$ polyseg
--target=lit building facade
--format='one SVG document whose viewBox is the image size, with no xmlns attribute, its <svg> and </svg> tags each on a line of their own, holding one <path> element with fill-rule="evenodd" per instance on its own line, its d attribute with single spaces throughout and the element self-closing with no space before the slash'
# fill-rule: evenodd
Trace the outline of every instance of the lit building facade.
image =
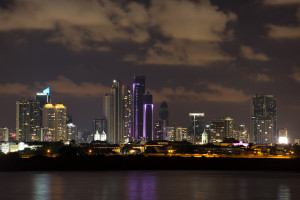
<svg viewBox="0 0 300 200">
<path fill-rule="evenodd" d="M 0 130 L 0 141 L 7 142 L 9 141 L 9 129 L 6 127 L 1 127 Z"/>
<path fill-rule="evenodd" d="M 251 119 L 250 123 L 251 123 L 250 137 L 250 142 L 258 143 L 263 144 L 276 144 L 277 142 L 277 134 L 276 136 L 277 130 L 277 111 L 276 100 L 273 95 L 264 95 L 258 94 L 260 95 L 254 95 L 251 101 Z"/>
<path fill-rule="evenodd" d="M 145 76 L 136 76 L 134 77 L 133 90 L 133 138 L 136 140 L 142 140 L 143 138 L 143 96 L 145 93 Z"/>
<path fill-rule="evenodd" d="M 51 104 L 45 104 L 43 110 L 43 135 L 44 141 L 55 141 L 66 140 L 68 139 L 67 132 L 67 127 L 66 123 L 67 119 L 66 108 L 63 104 L 56 104 L 55 106 Z"/>
<path fill-rule="evenodd" d="M 237 137 L 236 139 L 239 141 L 241 141 L 245 143 L 248 143 L 249 141 L 249 137 L 248 130 L 245 124 L 239 124 L 241 125 L 236 125 L 235 128 L 235 130 Z"/>
<path fill-rule="evenodd" d="M 164 140 L 173 141 L 175 141 L 176 138 L 175 133 L 175 128 L 173 127 L 164 127 Z"/>
<path fill-rule="evenodd" d="M 200 144 L 201 142 L 201 135 L 204 130 L 204 118 L 205 114 L 203 113 L 189 113 L 190 122 L 189 129 L 189 134 L 191 138 L 191 142 L 194 144 Z"/>
<path fill-rule="evenodd" d="M 113 80 L 113 84 L 111 89 L 111 93 L 104 96 L 104 115 L 107 121 L 107 142 L 111 143 L 112 144 L 118 144 L 124 141 L 123 128 L 123 106 L 122 93 L 122 89 L 121 82 L 116 80 Z"/>
<path fill-rule="evenodd" d="M 99 134 L 103 132 L 103 131 L 106 132 L 107 132 L 107 120 L 105 119 L 93 119 L 92 126 L 93 124 L 93 133 L 96 133 L 97 130 L 99 133 Z"/>
<path fill-rule="evenodd" d="M 132 100 L 132 91 L 128 86 L 124 85 L 122 85 L 122 90 L 123 108 L 123 133 L 125 138 L 123 139 L 127 140 L 132 139 L 133 135 L 133 125 Z"/>
<path fill-rule="evenodd" d="M 278 134 L 278 143 L 281 144 L 288 144 L 288 132 L 287 128 L 282 128 L 284 129 L 279 129 Z"/>
<path fill-rule="evenodd" d="M 176 130 L 175 140 L 178 141 L 186 141 L 188 139 L 187 136 L 187 128 L 177 127 Z"/>
<path fill-rule="evenodd" d="M 41 121 L 40 102 L 38 101 L 27 99 L 21 99 L 16 102 L 16 140 L 26 142 L 36 141 L 40 141 L 41 129 Z"/>
<path fill-rule="evenodd" d="M 224 120 L 224 130 L 225 128 L 224 132 L 225 136 L 224 134 L 224 138 L 234 138 L 233 132 L 234 128 L 234 120 L 232 118 L 228 117 L 227 116 Z"/>
<path fill-rule="evenodd" d="M 225 137 L 225 125 L 224 120 L 214 120 L 210 121 L 210 133 L 209 142 L 211 143 L 218 142 L 222 142 Z"/>
<path fill-rule="evenodd" d="M 162 120 L 157 120 L 156 122 L 155 120 L 154 127 L 154 140 L 164 140 L 164 121 Z"/>
<path fill-rule="evenodd" d="M 205 129 L 204 132 L 202 134 L 202 139 L 201 144 L 205 144 L 203 145 L 208 144 L 208 135 Z"/>
<path fill-rule="evenodd" d="M 143 139 L 149 141 L 149 140 L 153 140 L 153 110 L 154 106 L 153 104 L 152 95 L 148 93 L 143 95 Z"/>
<path fill-rule="evenodd" d="M 68 123 L 66 124 L 66 128 L 67 140 L 69 141 L 73 140 L 77 142 L 78 141 L 77 126 L 72 123 Z"/>
</svg>

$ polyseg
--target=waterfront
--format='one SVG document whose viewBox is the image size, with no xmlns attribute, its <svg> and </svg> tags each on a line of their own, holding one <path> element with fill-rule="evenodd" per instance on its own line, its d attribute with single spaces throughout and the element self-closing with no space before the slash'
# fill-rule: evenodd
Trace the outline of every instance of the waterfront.
<svg viewBox="0 0 300 200">
<path fill-rule="evenodd" d="M 146 200 L 154 200 L 171 199 L 175 200 L 184 199 L 242 199 L 246 200 L 259 199 L 276 199 L 281 200 L 298 199 L 300 192 L 300 188 L 299 184 L 300 178 L 300 173 L 283 172 L 247 171 L 99 171 L 95 172 L 0 172 L 1 185 L 0 189 L 1 195 L 1 200 L 11 199 L 42 200 L 66 200 L 70 199 L 74 200 L 85 199 L 116 199 L 133 200 L 137 199 Z"/>
</svg>

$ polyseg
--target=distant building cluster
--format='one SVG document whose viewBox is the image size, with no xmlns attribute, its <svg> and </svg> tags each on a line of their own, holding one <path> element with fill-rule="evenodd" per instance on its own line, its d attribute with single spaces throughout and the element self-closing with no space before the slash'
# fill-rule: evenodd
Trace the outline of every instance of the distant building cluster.
<svg viewBox="0 0 300 200">
<path fill-rule="evenodd" d="M 67 117 L 67 108 L 62 104 L 57 104 L 53 105 L 51 102 L 50 89 L 49 87 L 39 93 L 36 94 L 35 99 L 27 98 L 22 98 L 16 101 L 16 131 L 15 140 L 22 142 L 46 141 L 50 142 L 57 141 L 75 140 L 77 133 L 77 129 L 75 125 L 71 123 L 70 118 Z"/>
<path fill-rule="evenodd" d="M 132 84 L 125 84 L 118 80 L 113 80 L 111 91 L 103 96 L 103 118 L 92 119 L 92 130 L 79 130 L 72 122 L 72 117 L 67 114 L 67 107 L 60 103 L 53 104 L 51 101 L 50 89 L 49 87 L 41 92 L 35 94 L 35 98 L 21 98 L 16 101 L 16 131 L 11 133 L 7 127 L 0 128 L 0 141 L 5 142 L 42 142 L 73 141 L 77 143 L 90 143 L 94 141 L 104 142 L 114 145 L 137 143 L 152 141 L 187 142 L 197 145 L 215 144 L 229 141 L 267 145 L 284 144 L 292 143 L 288 139 L 288 132 L 286 128 L 281 129 L 277 129 L 277 102 L 273 95 L 268 95 L 256 94 L 251 98 L 250 123 L 250 129 L 244 124 L 236 124 L 233 118 L 229 117 L 218 119 L 206 120 L 204 112 L 190 112 L 188 116 L 184 116 L 189 120 L 189 124 L 183 125 L 172 124 L 169 120 L 169 109 L 166 100 L 162 101 L 159 108 L 158 119 L 155 119 L 154 110 L 153 95 L 146 91 L 146 81 L 145 76 L 135 76 Z"/>
</svg>

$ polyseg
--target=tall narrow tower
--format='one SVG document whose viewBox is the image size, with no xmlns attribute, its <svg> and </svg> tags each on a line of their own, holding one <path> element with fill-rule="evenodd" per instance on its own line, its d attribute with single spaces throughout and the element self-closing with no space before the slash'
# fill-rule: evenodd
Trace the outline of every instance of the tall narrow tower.
<svg viewBox="0 0 300 200">
<path fill-rule="evenodd" d="M 121 82 L 113 79 L 113 83 L 112 87 L 111 92 L 110 94 L 106 94 L 104 98 L 104 114 L 107 121 L 107 141 L 110 143 L 114 144 L 118 144 L 124 141 L 123 128 L 123 108 L 122 93 L 122 89 Z"/>
<path fill-rule="evenodd" d="M 143 95 L 143 138 L 146 140 L 153 140 L 153 107 L 154 107 L 152 99 L 152 95 L 148 93 Z"/>
<path fill-rule="evenodd" d="M 136 76 L 134 77 L 133 90 L 133 130 L 133 138 L 136 140 L 141 140 L 143 137 L 143 94 L 145 94 L 145 76 Z"/>
</svg>

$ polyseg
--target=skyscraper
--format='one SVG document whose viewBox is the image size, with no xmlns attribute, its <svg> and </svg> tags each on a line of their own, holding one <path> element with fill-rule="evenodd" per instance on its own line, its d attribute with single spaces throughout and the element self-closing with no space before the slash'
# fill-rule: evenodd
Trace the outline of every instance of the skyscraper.
<svg viewBox="0 0 300 200">
<path fill-rule="evenodd" d="M 145 76 L 136 76 L 134 77 L 133 90 L 133 138 L 136 140 L 141 140 L 143 137 L 143 94 L 145 94 Z"/>
<path fill-rule="evenodd" d="M 43 114 L 43 118 L 44 136 L 44 140 L 49 141 L 55 141 L 66 140 L 68 139 L 67 134 L 67 128 L 66 123 L 67 119 L 66 108 L 63 104 L 56 104 L 55 106 L 51 104 L 46 104 L 44 105 Z"/>
<path fill-rule="evenodd" d="M 99 133 L 99 134 L 103 132 L 103 130 L 106 134 L 107 132 L 107 120 L 105 119 L 94 119 L 93 122 L 93 133 L 96 133 L 97 130 Z"/>
<path fill-rule="evenodd" d="M 177 127 L 176 129 L 176 133 L 175 140 L 178 141 L 183 141 L 187 140 L 187 128 Z"/>
<path fill-rule="evenodd" d="M 41 127 L 41 121 L 40 123 L 41 118 L 40 113 L 41 115 L 40 109 L 40 102 L 38 101 L 27 99 L 21 99 L 16 102 L 16 140 L 25 142 L 36 141 L 40 141 Z"/>
<path fill-rule="evenodd" d="M 266 144 L 275 144 L 277 141 L 277 135 L 276 137 L 277 127 L 276 125 L 277 121 L 277 111 L 276 100 L 273 95 L 267 95 L 257 94 L 255 95 L 254 95 L 251 101 L 251 121 L 250 142 Z"/>
<path fill-rule="evenodd" d="M 148 93 L 143 95 L 143 138 L 146 140 L 153 140 L 153 107 L 154 107 L 152 99 L 152 95 Z"/>
<path fill-rule="evenodd" d="M 214 142 L 222 142 L 225 137 L 225 125 L 224 120 L 214 120 L 210 122 L 210 135 L 209 142 L 213 143 Z"/>
<path fill-rule="evenodd" d="M 167 102 L 166 101 L 162 101 L 162 103 L 160 105 L 159 114 L 159 118 L 164 121 L 165 121 L 165 126 L 168 126 L 168 117 L 169 115 Z"/>
<path fill-rule="evenodd" d="M 222 139 L 227 138 L 233 138 L 234 136 L 233 137 L 234 122 L 232 118 L 228 117 L 227 116 L 224 120 L 224 124 L 225 134 L 224 136 L 226 136 Z"/>
<path fill-rule="evenodd" d="M 163 126 L 164 122 L 161 120 L 157 120 L 156 122 L 155 120 L 154 127 L 154 140 L 164 140 L 164 124 Z"/>
<path fill-rule="evenodd" d="M 55 109 L 54 105 L 50 104 L 45 104 L 43 108 L 43 123 L 42 121 L 43 129 L 43 140 L 46 141 L 55 141 L 55 119 L 56 121 L 55 114 Z"/>
<path fill-rule="evenodd" d="M 287 128 L 281 128 L 283 129 L 279 129 L 278 134 L 278 143 L 281 144 L 288 144 L 288 132 Z"/>
<path fill-rule="evenodd" d="M 9 141 L 9 129 L 6 127 L 1 127 L 0 130 L 0 141 L 7 142 Z"/>
<path fill-rule="evenodd" d="M 110 94 L 106 94 L 104 98 L 104 114 L 107 121 L 107 141 L 110 143 L 114 144 L 118 144 L 124 141 L 123 128 L 123 106 L 122 93 L 122 89 L 121 82 L 113 79 L 113 83 L 112 87 L 111 92 Z"/>
<path fill-rule="evenodd" d="M 40 103 L 40 109 L 43 110 L 44 105 L 48 103 L 51 103 L 50 88 L 49 86 L 48 88 L 44 89 L 42 93 L 36 93 L 36 98 L 35 96 L 36 101 L 39 101 Z"/>
<path fill-rule="evenodd" d="M 204 113 L 189 113 L 190 122 L 189 129 L 189 133 L 191 140 L 192 143 L 194 144 L 201 143 L 201 137 L 202 133 L 204 130 Z"/>
<path fill-rule="evenodd" d="M 113 104 L 112 98 L 113 100 L 112 94 L 106 93 L 104 96 L 103 104 L 103 108 L 104 116 L 106 120 L 107 124 L 107 142 L 111 143 L 114 142 L 114 138 L 113 135 L 114 131 L 113 126 L 114 128 L 113 112 L 113 108 L 112 102 Z"/>
<path fill-rule="evenodd" d="M 133 126 L 132 107 L 132 91 L 128 86 L 124 85 L 122 87 L 122 91 L 123 109 L 123 133 L 125 138 L 128 139 L 133 137 Z"/>
<path fill-rule="evenodd" d="M 77 126 L 72 123 L 67 123 L 66 126 L 66 131 L 67 139 L 68 141 L 75 140 L 73 141 L 78 141 L 77 128 Z"/>
</svg>

